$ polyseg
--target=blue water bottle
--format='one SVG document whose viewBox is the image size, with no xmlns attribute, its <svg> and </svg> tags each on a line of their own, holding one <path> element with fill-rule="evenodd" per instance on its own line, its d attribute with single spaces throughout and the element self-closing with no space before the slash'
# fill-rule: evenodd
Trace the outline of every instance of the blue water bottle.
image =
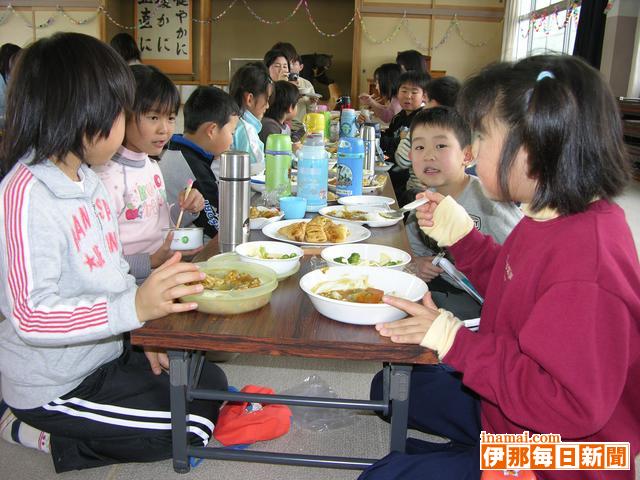
<svg viewBox="0 0 640 480">
<path fill-rule="evenodd" d="M 328 155 L 324 147 L 324 141 L 322 133 L 311 133 L 306 136 L 303 146 L 298 153 L 298 174 L 297 179 L 298 185 L 297 196 L 307 199 L 307 206 L 306 210 L 309 212 L 316 212 L 327 205 L 328 167 Z"/>
<path fill-rule="evenodd" d="M 337 177 L 337 181 L 336 192 L 339 197 L 361 195 L 363 183 L 364 149 L 364 142 L 359 138 L 345 137 L 341 137 L 338 144 Z"/>
</svg>

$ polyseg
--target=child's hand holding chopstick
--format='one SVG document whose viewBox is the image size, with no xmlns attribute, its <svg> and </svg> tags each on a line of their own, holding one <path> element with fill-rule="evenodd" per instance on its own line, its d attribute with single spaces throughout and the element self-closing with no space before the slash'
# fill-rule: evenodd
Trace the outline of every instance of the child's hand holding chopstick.
<svg viewBox="0 0 640 480">
<path fill-rule="evenodd" d="M 200 192 L 196 189 L 192 188 L 193 181 L 190 180 L 185 190 L 181 191 L 178 197 L 178 202 L 181 209 L 181 213 L 175 226 L 179 228 L 182 218 L 182 212 L 186 210 L 193 213 L 197 213 L 203 210 L 204 206 L 204 198 Z"/>
</svg>

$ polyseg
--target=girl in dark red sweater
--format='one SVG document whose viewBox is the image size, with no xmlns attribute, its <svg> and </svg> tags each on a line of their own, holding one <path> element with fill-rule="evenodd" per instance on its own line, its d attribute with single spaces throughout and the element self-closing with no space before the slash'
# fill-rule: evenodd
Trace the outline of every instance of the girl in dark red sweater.
<svg viewBox="0 0 640 480">
<path fill-rule="evenodd" d="M 525 216 L 501 246 L 472 227 L 474 222 L 452 198 L 425 191 L 430 202 L 417 212 L 421 228 L 453 253 L 457 264 L 485 298 L 479 332 L 473 333 L 449 312 L 438 310 L 427 293 L 422 305 L 387 296 L 384 301 L 406 311 L 411 317 L 375 327 L 394 342 L 419 344 L 435 351 L 447 369 L 415 368 L 411 382 L 410 426 L 451 438 L 451 442 L 441 447 L 410 442 L 408 451 L 422 454 L 392 454 L 366 470 L 361 479 L 414 478 L 462 479 L 480 478 L 479 430 L 494 434 L 552 433 L 561 435 L 563 442 L 630 442 L 629 470 L 609 471 L 537 470 L 538 479 L 634 479 L 634 459 L 640 448 L 640 268 L 633 239 L 621 208 L 611 200 L 621 193 L 630 175 L 623 147 L 621 121 L 613 96 L 599 73 L 578 58 L 566 56 L 534 56 L 518 62 L 491 65 L 465 83 L 457 106 L 474 131 L 474 153 L 479 177 L 489 198 L 522 202 Z"/>
</svg>

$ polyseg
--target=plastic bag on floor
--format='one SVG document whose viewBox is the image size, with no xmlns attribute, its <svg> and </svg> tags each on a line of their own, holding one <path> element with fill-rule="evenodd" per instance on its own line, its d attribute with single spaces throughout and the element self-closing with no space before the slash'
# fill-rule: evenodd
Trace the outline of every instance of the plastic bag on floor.
<svg viewBox="0 0 640 480">
<path fill-rule="evenodd" d="M 350 410 L 334 408 L 290 406 L 294 423 L 302 428 L 313 431 L 320 432 L 342 428 L 353 425 L 357 419 L 354 411 Z M 302 383 L 284 391 L 279 394 L 286 395 L 313 397 L 338 398 L 338 394 L 318 375 L 311 375 L 305 379 Z"/>
</svg>

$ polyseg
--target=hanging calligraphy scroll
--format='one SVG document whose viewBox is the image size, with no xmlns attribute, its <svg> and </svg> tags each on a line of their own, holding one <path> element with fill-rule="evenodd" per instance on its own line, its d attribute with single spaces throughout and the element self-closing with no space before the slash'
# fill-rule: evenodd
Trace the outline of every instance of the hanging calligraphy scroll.
<svg viewBox="0 0 640 480">
<path fill-rule="evenodd" d="M 192 0 L 135 0 L 135 21 L 139 27 L 136 31 L 136 40 L 140 49 L 143 62 L 156 66 L 165 73 L 182 74 L 189 74 L 193 73 L 192 62 Z"/>
</svg>

